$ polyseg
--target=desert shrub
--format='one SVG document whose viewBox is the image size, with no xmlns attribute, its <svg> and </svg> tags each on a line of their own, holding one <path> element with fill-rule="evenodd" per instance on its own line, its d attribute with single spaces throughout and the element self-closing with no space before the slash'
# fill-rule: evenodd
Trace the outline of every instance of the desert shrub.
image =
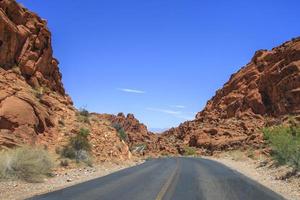
<svg viewBox="0 0 300 200">
<path fill-rule="evenodd" d="M 121 140 L 126 141 L 128 140 L 128 136 L 124 129 L 122 129 L 118 131 L 118 135 Z"/>
<path fill-rule="evenodd" d="M 91 147 L 88 137 L 90 133 L 91 132 L 87 129 L 82 128 L 77 134 L 69 139 L 69 143 L 65 146 L 64 147 L 61 152 L 62 157 L 63 157 L 75 160 L 78 162 L 82 161 L 87 163 L 91 162 L 90 153 Z"/>
<path fill-rule="evenodd" d="M 30 182 L 40 182 L 46 176 L 51 175 L 51 171 L 54 164 L 47 151 L 42 149 L 30 147 L 23 147 L 19 148 L 13 149 L 6 151 L 2 151 L 0 154 L 0 179 L 21 179 Z"/>
<path fill-rule="evenodd" d="M 90 122 L 90 115 L 89 111 L 84 108 L 80 108 L 77 114 L 78 121 L 89 124 Z"/>
<path fill-rule="evenodd" d="M 61 160 L 60 162 L 60 166 L 65 167 L 69 166 L 69 162 L 66 158 L 65 160 Z"/>
<path fill-rule="evenodd" d="M 280 164 L 287 164 L 292 166 L 297 169 L 300 169 L 300 127 L 294 124 L 289 125 L 291 126 L 276 126 L 263 129 L 264 137 L 264 138 L 270 146 L 272 150 L 272 157 Z"/>
<path fill-rule="evenodd" d="M 90 115 L 89 111 L 88 110 L 84 108 L 80 108 L 79 110 L 79 114 L 82 116 L 89 117 Z"/>
<path fill-rule="evenodd" d="M 197 149 L 194 147 L 186 147 L 184 150 L 184 155 L 187 156 L 193 156 L 197 154 Z"/>
<path fill-rule="evenodd" d="M 119 138 L 124 141 L 128 141 L 128 136 L 121 124 L 117 123 L 114 123 L 112 126 L 115 128 L 118 133 Z"/>
<path fill-rule="evenodd" d="M 118 123 L 113 123 L 112 126 L 114 128 L 118 131 L 122 129 L 123 129 L 122 125 Z"/>
</svg>

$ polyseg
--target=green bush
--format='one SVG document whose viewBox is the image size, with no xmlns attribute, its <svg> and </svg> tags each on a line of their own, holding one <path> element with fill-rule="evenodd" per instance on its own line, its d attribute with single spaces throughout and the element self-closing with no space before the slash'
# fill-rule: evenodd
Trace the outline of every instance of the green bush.
<svg viewBox="0 0 300 200">
<path fill-rule="evenodd" d="M 121 124 L 117 123 L 114 123 L 112 126 L 115 128 L 118 133 L 119 138 L 124 141 L 128 141 L 128 136 Z"/>
<path fill-rule="evenodd" d="M 280 164 L 287 164 L 292 166 L 297 169 L 300 169 L 300 127 L 295 125 L 290 125 L 289 127 L 283 126 L 276 126 L 263 129 L 264 137 L 264 138 L 268 143 L 270 146 L 272 150 L 272 157 Z"/>
<path fill-rule="evenodd" d="M 80 108 L 79 110 L 79 114 L 83 116 L 88 117 L 90 116 L 90 114 L 88 110 L 84 108 Z"/>
<path fill-rule="evenodd" d="M 197 151 L 198 150 L 194 147 L 186 147 L 184 150 L 184 155 L 187 156 L 193 156 L 197 154 L 196 150 Z"/>
<path fill-rule="evenodd" d="M 2 151 L 0 154 L 0 179 L 21 179 L 30 182 L 38 182 L 42 181 L 45 176 L 51 175 L 51 172 L 54 165 L 52 160 L 49 155 L 47 151 L 42 149 L 30 147 L 23 147 L 19 148 L 13 149 L 6 151 Z"/>
<path fill-rule="evenodd" d="M 82 128 L 75 136 L 70 138 L 68 145 L 64 146 L 64 147 L 61 152 L 61 154 L 63 157 L 75 160 L 78 162 L 82 161 L 85 162 L 90 165 L 91 161 L 90 154 L 91 146 L 89 142 L 88 137 L 90 133 L 91 132 L 87 129 Z"/>
<path fill-rule="evenodd" d="M 118 131 L 118 135 L 120 139 L 124 141 L 128 141 L 128 136 L 126 132 L 125 133 L 124 129 L 122 129 Z"/>
<path fill-rule="evenodd" d="M 122 125 L 118 123 L 113 123 L 112 126 L 114 128 L 118 131 L 122 129 L 123 129 Z"/>
<path fill-rule="evenodd" d="M 78 121 L 85 123 L 90 124 L 90 115 L 89 111 L 84 108 L 80 108 L 77 114 Z"/>
</svg>

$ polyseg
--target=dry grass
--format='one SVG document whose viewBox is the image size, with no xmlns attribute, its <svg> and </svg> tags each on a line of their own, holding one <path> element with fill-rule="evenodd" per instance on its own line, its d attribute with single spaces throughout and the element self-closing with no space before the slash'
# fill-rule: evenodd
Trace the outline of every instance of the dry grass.
<svg viewBox="0 0 300 200">
<path fill-rule="evenodd" d="M 39 148 L 29 147 L 23 147 L 0 152 L 0 179 L 12 179 L 14 180 L 19 179 L 24 180 L 30 182 L 41 182 L 45 176 L 51 175 L 51 172 L 54 165 L 52 160 L 49 155 L 47 151 Z"/>
<path fill-rule="evenodd" d="M 240 150 L 232 150 L 234 151 L 230 151 L 226 152 L 226 155 L 230 157 L 232 160 L 237 161 L 243 161 L 247 160 L 247 155 L 246 157 L 245 153 Z"/>
</svg>

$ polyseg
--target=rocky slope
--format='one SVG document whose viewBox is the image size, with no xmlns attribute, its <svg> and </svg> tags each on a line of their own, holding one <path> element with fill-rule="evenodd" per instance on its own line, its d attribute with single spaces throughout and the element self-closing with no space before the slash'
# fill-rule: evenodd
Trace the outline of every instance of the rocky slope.
<svg viewBox="0 0 300 200">
<path fill-rule="evenodd" d="M 215 151 L 250 145 L 257 148 L 261 147 L 262 139 L 261 128 L 268 124 L 277 122 L 289 115 L 296 115 L 300 114 L 300 38 L 296 38 L 281 45 L 271 50 L 261 50 L 256 52 L 250 63 L 231 76 L 230 80 L 225 84 L 223 88 L 217 91 L 215 96 L 209 101 L 203 111 L 198 113 L 195 120 L 186 122 L 177 127 L 170 130 L 164 133 L 165 137 L 174 137 L 184 145 L 200 148 L 200 152 L 209 154 Z"/>
<path fill-rule="evenodd" d="M 131 152 L 136 155 L 151 155 L 156 156 L 162 154 L 177 154 L 178 152 L 176 145 L 163 136 L 155 134 L 147 130 L 147 126 L 141 123 L 135 118 L 133 114 L 129 114 L 126 116 L 122 113 L 117 114 L 119 115 L 98 114 L 98 118 L 101 120 L 106 120 L 110 122 L 112 127 L 119 126 L 123 128 L 127 136 L 126 142 L 130 148 Z"/>
<path fill-rule="evenodd" d="M 34 13 L 21 6 L 13 0 L 1 0 L 0 3 L 0 148 L 8 148 L 24 144 L 37 145 L 44 145 L 51 149 L 65 144 L 70 136 L 76 133 L 80 128 L 84 127 L 91 130 L 91 134 L 90 139 L 93 146 L 93 152 L 100 160 L 113 159 L 127 159 L 131 156 L 128 146 L 120 140 L 115 129 L 111 127 L 109 122 L 97 119 L 93 116 L 81 116 L 80 112 L 74 108 L 71 98 L 66 94 L 61 81 L 61 74 L 58 67 L 58 61 L 52 56 L 51 38 L 51 34 L 47 27 L 47 22 L 39 17 Z"/>
</svg>

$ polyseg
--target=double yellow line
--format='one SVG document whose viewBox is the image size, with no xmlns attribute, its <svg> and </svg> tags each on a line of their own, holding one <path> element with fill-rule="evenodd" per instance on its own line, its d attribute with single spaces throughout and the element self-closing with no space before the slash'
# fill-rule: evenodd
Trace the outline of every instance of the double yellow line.
<svg viewBox="0 0 300 200">
<path fill-rule="evenodd" d="M 171 184 L 174 179 L 179 167 L 179 161 L 180 160 L 176 159 L 176 166 L 174 170 L 171 175 L 163 186 L 162 188 L 158 194 L 155 200 L 162 200 L 165 195 L 167 192 L 167 191 L 171 185 Z"/>
</svg>

